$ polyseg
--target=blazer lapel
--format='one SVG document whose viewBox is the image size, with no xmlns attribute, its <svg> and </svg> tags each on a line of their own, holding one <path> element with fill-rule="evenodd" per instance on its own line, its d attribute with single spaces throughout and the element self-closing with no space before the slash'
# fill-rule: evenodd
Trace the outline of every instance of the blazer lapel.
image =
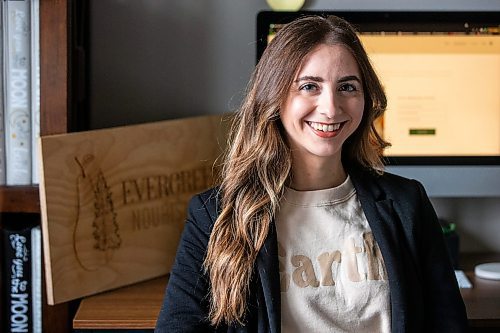
<svg viewBox="0 0 500 333">
<path fill-rule="evenodd" d="M 260 280 L 265 304 L 258 304 L 261 306 L 265 305 L 270 332 L 281 332 L 281 307 L 279 275 L 279 265 L 277 247 L 277 240 L 276 229 L 274 223 L 271 223 L 270 230 L 263 246 L 260 250 L 256 260 L 258 273 Z"/>
<path fill-rule="evenodd" d="M 407 290 L 405 275 L 400 259 L 404 250 L 401 245 L 402 238 L 400 222 L 397 215 L 393 210 L 392 200 L 385 198 L 385 195 L 373 178 L 375 176 L 361 176 L 356 174 L 351 176 L 354 185 L 360 202 L 375 239 L 376 240 L 382 254 L 388 276 L 391 300 L 392 324 L 392 332 L 404 332 L 406 328 L 408 304 L 405 290 Z"/>
</svg>

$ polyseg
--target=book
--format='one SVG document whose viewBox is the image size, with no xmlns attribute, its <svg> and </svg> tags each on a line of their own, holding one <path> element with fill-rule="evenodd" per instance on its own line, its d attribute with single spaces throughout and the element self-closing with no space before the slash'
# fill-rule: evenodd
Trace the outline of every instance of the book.
<svg viewBox="0 0 500 333">
<path fill-rule="evenodd" d="M 3 271 L 3 284 L 4 296 L 2 300 L 3 318 L 2 332 L 41 332 L 42 327 L 41 260 L 41 235 L 40 226 L 35 224 L 32 217 L 27 216 L 31 214 L 5 214 L 1 217 L 6 220 L 2 229 Z"/>
<path fill-rule="evenodd" d="M 31 111 L 32 131 L 31 135 L 32 163 L 32 184 L 39 184 L 38 173 L 38 146 L 37 141 L 40 136 L 40 63 L 39 24 L 39 0 L 31 0 L 31 91 Z"/>
<path fill-rule="evenodd" d="M 3 96 L 4 68 L 3 59 L 4 57 L 3 53 L 4 49 L 2 47 L 2 51 L 0 51 L 0 185 L 5 185 L 5 143 L 4 118 L 4 96 Z M 4 46 L 3 41 L 3 27 L 4 23 L 3 12 L 3 5 L 0 4 L 0 45 Z"/>
<path fill-rule="evenodd" d="M 30 45 L 30 0 L 8 0 L 3 2 L 4 20 L 4 92 L 5 105 L 4 112 L 6 183 L 8 185 L 30 185 L 32 180 L 31 169 L 31 113 L 30 106 L 31 102 Z"/>
<path fill-rule="evenodd" d="M 32 256 L 32 302 L 33 333 L 42 333 L 42 261 L 42 243 L 41 228 L 39 224 L 32 229 L 31 234 Z"/>
</svg>

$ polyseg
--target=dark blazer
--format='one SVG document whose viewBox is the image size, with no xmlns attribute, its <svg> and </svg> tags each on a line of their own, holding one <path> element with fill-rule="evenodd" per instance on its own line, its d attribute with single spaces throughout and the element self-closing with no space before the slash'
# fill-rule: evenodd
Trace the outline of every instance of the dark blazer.
<svg viewBox="0 0 500 333">
<path fill-rule="evenodd" d="M 362 207 L 383 256 L 389 281 L 392 317 L 392 332 L 466 332 L 467 321 L 465 309 L 447 252 L 437 217 L 422 185 L 418 182 L 387 173 L 380 176 L 366 171 L 351 171 L 350 175 Z M 210 234 L 218 212 L 218 189 L 212 189 L 193 198 L 190 202 L 188 216 L 180 242 L 175 262 L 171 272 L 164 301 L 157 323 L 156 332 L 281 332 L 280 305 L 280 292 L 276 230 L 273 224 L 263 247 L 257 257 L 254 276 L 251 284 L 245 326 L 237 325 L 228 327 L 224 325 L 215 328 L 209 325 L 207 318 L 209 303 L 209 283 L 202 266 Z"/>
</svg>

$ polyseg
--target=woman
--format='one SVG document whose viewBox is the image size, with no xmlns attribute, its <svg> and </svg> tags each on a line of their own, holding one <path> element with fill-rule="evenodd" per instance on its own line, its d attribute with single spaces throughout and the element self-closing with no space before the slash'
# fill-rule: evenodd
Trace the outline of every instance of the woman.
<svg viewBox="0 0 500 333">
<path fill-rule="evenodd" d="M 353 28 L 341 18 L 304 17 L 289 24 L 279 31 L 264 53 L 252 76 L 246 97 L 236 117 L 219 187 L 194 197 L 190 203 L 188 216 L 157 324 L 157 332 L 200 332 L 204 331 L 259 332 L 460 332 L 466 328 L 465 310 L 445 247 L 435 213 L 420 183 L 382 172 L 381 151 L 388 145 L 377 132 L 373 122 L 386 109 L 386 98 L 380 83 Z"/>
</svg>

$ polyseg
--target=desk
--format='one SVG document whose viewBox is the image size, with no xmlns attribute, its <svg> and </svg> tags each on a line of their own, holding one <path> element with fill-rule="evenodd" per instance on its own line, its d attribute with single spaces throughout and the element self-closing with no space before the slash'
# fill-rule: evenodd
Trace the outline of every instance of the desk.
<svg viewBox="0 0 500 333">
<path fill-rule="evenodd" d="M 159 278 L 83 299 L 73 321 L 73 328 L 83 333 L 92 330 L 106 331 L 111 330 L 134 330 L 153 331 L 162 302 L 167 281 L 166 277 Z M 466 305 L 469 324 L 476 332 L 486 328 L 500 328 L 500 281 L 494 281 L 475 278 L 473 272 L 474 266 L 478 263 L 493 261 L 500 261 L 500 254 L 466 254 L 461 256 L 460 263 L 474 286 L 470 289 L 461 289 L 461 293 Z"/>
<path fill-rule="evenodd" d="M 474 288 L 460 290 L 465 303 L 470 327 L 482 328 L 485 327 L 491 327 L 500 328 L 500 281 L 488 280 L 474 277 L 474 266 L 480 263 L 495 262 L 500 262 L 500 254 L 474 254 L 470 254 L 462 255 L 460 259 L 460 267 L 465 271 Z"/>
</svg>

